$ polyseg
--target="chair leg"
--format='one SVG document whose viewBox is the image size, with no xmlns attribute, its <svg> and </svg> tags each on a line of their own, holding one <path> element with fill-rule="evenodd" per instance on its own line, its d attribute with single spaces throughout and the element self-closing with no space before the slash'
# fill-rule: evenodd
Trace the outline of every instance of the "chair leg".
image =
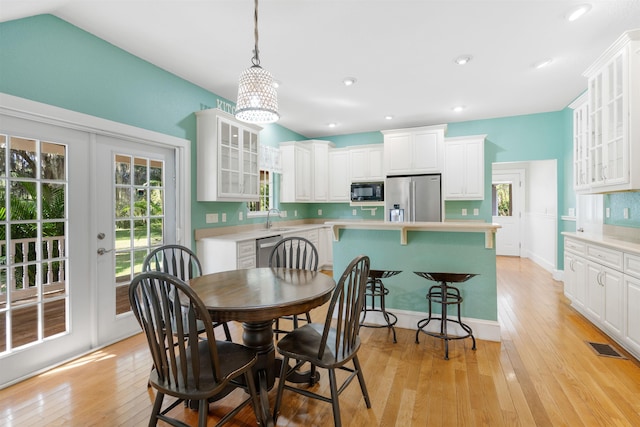
<svg viewBox="0 0 640 427">
<path fill-rule="evenodd" d="M 353 359 L 354 366 L 357 372 L 357 375 L 361 390 L 363 394 L 367 408 L 371 408 L 371 405 L 369 395 L 366 386 L 363 373 L 357 355 Z"/>
<path fill-rule="evenodd" d="M 263 411 L 261 409 L 261 404 L 256 390 L 255 383 L 252 370 L 248 370 L 244 375 L 245 379 L 251 399 L 252 405 L 256 419 L 260 424 L 262 416 L 261 415 Z M 268 411 L 268 408 L 265 409 Z"/>
<path fill-rule="evenodd" d="M 341 427 L 341 419 L 340 414 L 339 399 L 337 387 L 337 381 L 335 371 L 335 369 L 328 369 L 330 385 L 331 395 L 331 400 L 333 411 L 334 419 L 334 423 L 335 427 Z"/>
<path fill-rule="evenodd" d="M 203 399 L 199 401 L 198 414 L 198 426 L 201 427 L 206 427 L 207 425 L 208 413 L 209 406 L 208 405 L 208 401 L 207 399 Z"/>
<path fill-rule="evenodd" d="M 229 342 L 233 341 L 232 340 L 229 328 L 227 323 L 225 321 L 222 325 L 224 330 L 226 340 Z"/>
<path fill-rule="evenodd" d="M 309 312 L 306 312 L 305 315 L 306 315 L 307 323 L 312 323 L 312 320 Z"/>
<path fill-rule="evenodd" d="M 158 391 L 156 397 L 152 411 L 151 417 L 149 421 L 149 427 L 154 427 L 157 425 L 158 417 L 159 414 L 161 409 L 164 397 L 164 394 Z"/>
<path fill-rule="evenodd" d="M 289 358 L 285 356 L 282 361 L 281 370 L 278 385 L 275 403 L 274 404 L 274 411 L 273 416 L 274 422 L 277 421 L 277 416 L 278 418 L 282 398 L 282 394 L 285 386 L 287 370 L 288 368 Z"/>
</svg>

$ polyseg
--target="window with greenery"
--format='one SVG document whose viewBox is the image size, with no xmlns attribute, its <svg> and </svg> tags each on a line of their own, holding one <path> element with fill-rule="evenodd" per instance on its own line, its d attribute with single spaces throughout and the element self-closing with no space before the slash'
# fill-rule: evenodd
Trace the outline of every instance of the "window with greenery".
<svg viewBox="0 0 640 427">
<path fill-rule="evenodd" d="M 512 216 L 512 183 L 501 183 L 497 184 L 492 184 L 492 206 L 493 216 Z"/>
<path fill-rule="evenodd" d="M 273 181 L 273 173 L 267 170 L 260 170 L 259 195 L 259 201 L 249 202 L 247 203 L 247 207 L 249 212 L 266 212 L 272 207 L 271 205 L 272 197 L 271 192 L 273 187 L 272 183 Z"/>
</svg>

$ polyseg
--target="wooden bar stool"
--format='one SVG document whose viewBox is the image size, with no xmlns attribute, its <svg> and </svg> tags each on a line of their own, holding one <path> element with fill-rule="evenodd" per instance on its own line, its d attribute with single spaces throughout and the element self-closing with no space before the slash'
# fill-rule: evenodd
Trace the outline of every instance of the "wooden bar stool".
<svg viewBox="0 0 640 427">
<path fill-rule="evenodd" d="M 391 277 L 401 273 L 401 271 L 381 270 L 370 270 L 365 290 L 365 302 L 362 309 L 362 316 L 359 325 L 364 327 L 381 328 L 385 327 L 391 329 L 393 333 L 393 342 L 397 344 L 396 334 L 394 326 L 397 322 L 397 316 L 387 311 L 385 307 L 385 297 L 390 292 L 384 285 L 381 279 Z M 365 324 L 365 319 L 368 312 L 381 312 L 386 323 L 382 325 Z M 378 301 L 378 306 L 376 306 L 376 298 Z M 370 304 L 368 304 L 368 298 L 370 298 Z"/>
<path fill-rule="evenodd" d="M 471 328 L 461 321 L 460 306 L 463 300 L 458 289 L 456 287 L 448 285 L 448 283 L 462 283 L 477 275 L 475 274 L 445 273 L 419 272 L 413 272 L 417 275 L 431 281 L 440 283 L 430 287 L 426 297 L 429 302 L 429 314 L 427 318 L 420 320 L 417 324 L 416 339 L 416 343 L 419 343 L 419 332 L 444 340 L 445 346 L 445 359 L 448 360 L 448 341 L 453 340 L 464 339 L 470 337 L 473 341 L 473 345 L 472 349 L 476 351 L 476 341 Z M 448 322 L 455 323 L 459 325 L 467 334 L 460 336 L 449 335 L 447 327 Z M 440 320 L 440 328 L 439 332 L 432 332 L 425 329 L 431 320 Z M 441 304 L 441 316 L 433 316 L 432 311 L 432 303 Z M 457 320 L 448 318 L 448 310 L 449 306 L 455 306 L 457 311 Z"/>
</svg>

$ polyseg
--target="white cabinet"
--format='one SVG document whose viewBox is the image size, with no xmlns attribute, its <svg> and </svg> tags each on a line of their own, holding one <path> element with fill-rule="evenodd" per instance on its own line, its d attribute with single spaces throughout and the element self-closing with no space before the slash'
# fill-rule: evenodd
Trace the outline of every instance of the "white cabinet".
<svg viewBox="0 0 640 427">
<path fill-rule="evenodd" d="M 196 112 L 197 124 L 197 201 L 239 201 L 258 200 L 259 196 L 259 141 L 258 134 L 261 128 L 257 126 L 236 121 L 231 115 L 217 109 L 210 109 Z"/>
<path fill-rule="evenodd" d="M 333 264 L 332 257 L 332 252 L 333 238 L 332 227 L 326 226 L 319 229 L 319 244 L 318 248 L 320 261 L 320 269 L 332 269 Z"/>
<path fill-rule="evenodd" d="M 329 151 L 329 174 L 328 183 L 329 189 L 328 199 L 332 202 L 350 202 L 350 151 L 346 148 L 341 148 L 339 149 L 333 149 Z"/>
<path fill-rule="evenodd" d="M 382 143 L 373 145 L 359 146 L 350 149 L 351 182 L 380 181 L 384 180 L 383 147 Z"/>
<path fill-rule="evenodd" d="M 280 202 L 310 202 L 312 190 L 311 183 L 311 152 L 310 148 L 298 142 L 280 144 L 282 167 L 280 190 Z"/>
<path fill-rule="evenodd" d="M 582 240 L 565 237 L 565 270 L 564 274 L 565 286 L 565 293 L 572 302 L 573 307 L 633 354 L 640 359 L 640 273 L 635 267 L 640 267 L 640 256 L 623 252 L 619 250 Z"/>
<path fill-rule="evenodd" d="M 280 144 L 282 167 L 280 194 L 280 203 L 329 201 L 329 151 L 333 144 L 327 141 L 300 141 L 298 142 L 285 142 Z"/>
<path fill-rule="evenodd" d="M 197 250 L 197 254 L 202 264 L 203 274 L 207 274 L 216 272 L 256 267 L 256 243 L 255 239 L 251 239 L 240 241 L 236 241 L 232 239 L 216 238 L 204 238 L 196 241 Z"/>
<path fill-rule="evenodd" d="M 640 80 L 634 77 L 640 75 L 640 56 L 637 52 L 640 48 L 640 30 L 633 30 L 625 33 L 608 49 L 598 59 L 584 74 L 588 79 L 589 116 L 588 167 L 589 191 L 595 193 L 639 189 L 640 185 Z"/>
<path fill-rule="evenodd" d="M 484 200 L 484 171 L 485 167 L 484 162 L 484 142 L 487 135 L 476 135 L 463 137 L 449 138 L 445 138 L 445 159 L 443 175 L 444 197 L 445 200 Z"/>
<path fill-rule="evenodd" d="M 385 175 L 428 173 L 438 173 L 442 172 L 444 160 L 444 136 L 447 125 L 437 125 L 422 127 L 382 131 L 384 138 L 384 153 Z"/>
<path fill-rule="evenodd" d="M 573 186 L 575 191 L 581 193 L 586 192 L 590 188 L 589 175 L 589 143 L 590 137 L 589 120 L 590 116 L 589 111 L 589 104 L 587 94 L 585 93 L 573 102 L 570 106 L 573 110 Z"/>
</svg>

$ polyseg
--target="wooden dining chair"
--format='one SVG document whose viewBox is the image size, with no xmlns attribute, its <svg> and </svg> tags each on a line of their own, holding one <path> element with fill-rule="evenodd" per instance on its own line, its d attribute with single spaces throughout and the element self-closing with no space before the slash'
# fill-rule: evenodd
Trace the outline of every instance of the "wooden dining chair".
<svg viewBox="0 0 640 427">
<path fill-rule="evenodd" d="M 167 244 L 152 250 L 143 262 L 142 271 L 158 271 L 167 273 L 177 277 L 186 282 L 191 279 L 198 277 L 202 274 L 202 269 L 201 264 L 196 254 L 188 248 L 181 245 L 173 244 Z M 230 331 L 226 322 L 214 322 L 213 327 L 223 327 L 226 341 L 232 341 Z M 198 322 L 198 332 L 203 330 L 201 322 Z"/>
<path fill-rule="evenodd" d="M 129 297 L 132 310 L 146 336 L 153 363 L 153 367 L 148 381 L 157 392 L 149 424 L 154 427 L 159 419 L 173 425 L 185 425 L 166 415 L 182 401 L 198 401 L 198 426 L 203 427 L 207 425 L 209 399 L 232 387 L 244 389 L 250 396 L 223 417 L 217 425 L 221 425 L 237 414 L 245 406 L 251 402 L 257 419 L 260 403 L 256 390 L 252 370 L 257 360 L 257 353 L 242 345 L 226 341 L 217 341 L 209 312 L 195 292 L 183 281 L 168 273 L 153 271 L 137 275 L 130 284 Z M 203 319 L 204 339 L 188 332 L 193 330 L 198 319 Z M 177 400 L 162 410 L 165 395 L 173 396 Z"/>
<path fill-rule="evenodd" d="M 319 257 L 317 249 L 310 240 L 301 237 L 289 237 L 281 240 L 274 246 L 269 258 L 269 267 L 302 269 L 314 271 L 318 270 Z M 289 320 L 293 321 L 293 329 L 299 328 L 299 315 L 293 315 L 291 316 L 284 316 L 275 320 L 275 324 L 274 333 L 277 340 L 280 333 L 287 334 L 290 330 L 284 330 L 280 328 L 280 319 Z M 310 313 L 306 312 L 303 319 L 308 323 L 312 323 Z"/>
<path fill-rule="evenodd" d="M 357 376 L 367 409 L 372 407 L 357 354 L 360 347 L 359 328 L 359 319 L 364 301 L 367 278 L 369 274 L 370 262 L 367 256 L 361 255 L 352 260 L 343 273 L 333 293 L 324 324 L 312 323 L 303 326 L 287 334 L 277 344 L 278 351 L 283 357 L 274 410 L 274 420 L 278 417 L 284 389 L 288 390 L 313 398 L 332 403 L 335 427 L 341 426 L 339 395 Z M 306 361 L 316 368 L 323 368 L 328 370 L 331 395 L 330 397 L 313 392 L 307 389 L 286 385 L 287 376 L 296 372 Z M 339 388 L 337 383 L 336 372 L 337 368 L 350 373 Z M 289 360 L 295 360 L 296 364 L 290 369 Z M 354 368 L 345 365 L 351 360 Z"/>
</svg>

